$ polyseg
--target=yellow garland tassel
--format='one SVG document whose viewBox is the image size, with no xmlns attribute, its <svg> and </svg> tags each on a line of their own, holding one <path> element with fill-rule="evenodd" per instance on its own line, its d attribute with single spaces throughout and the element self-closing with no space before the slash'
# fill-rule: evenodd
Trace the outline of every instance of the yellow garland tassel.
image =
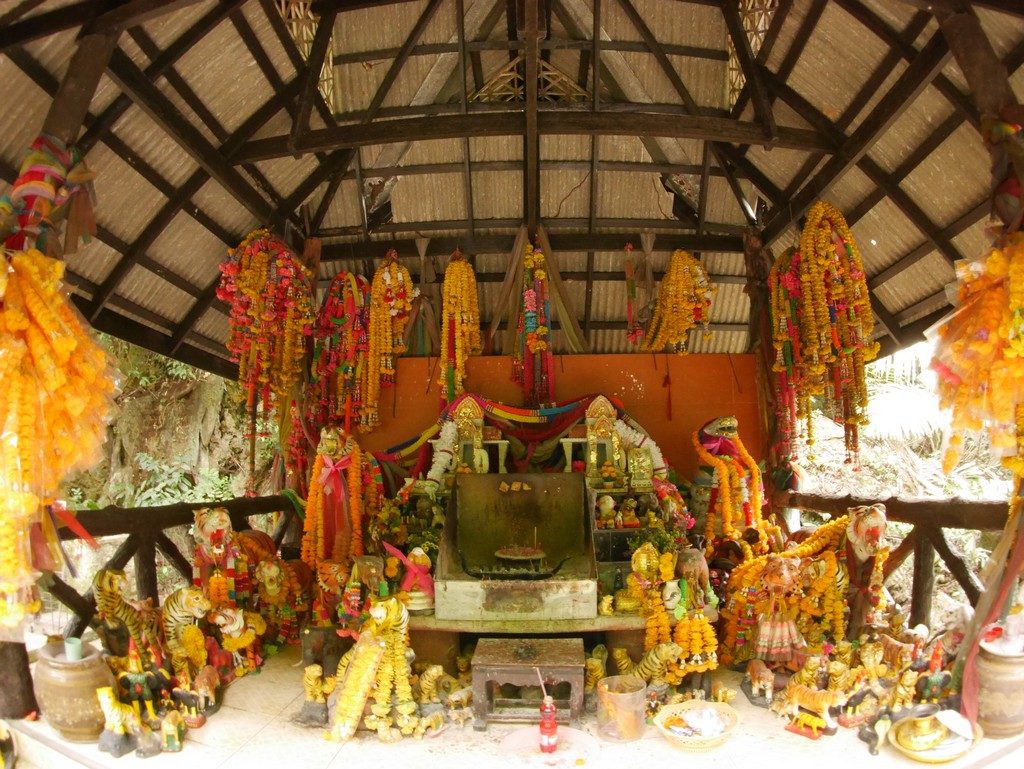
<svg viewBox="0 0 1024 769">
<path fill-rule="evenodd" d="M 670 346 L 679 354 L 687 353 L 687 340 L 689 331 L 699 324 L 703 325 L 705 337 L 709 335 L 710 309 L 716 289 L 711 283 L 703 264 L 686 251 L 677 249 L 673 254 L 659 288 L 657 301 L 649 327 L 641 345 L 641 350 L 656 352 Z"/>
<path fill-rule="evenodd" d="M 0 260 L 0 379 L 5 389 L 0 401 L 0 627 L 14 627 L 40 607 L 33 588 L 34 578 L 28 534 L 30 525 L 39 520 L 41 505 L 49 503 L 66 474 L 86 468 L 98 460 L 115 391 L 106 354 L 98 347 L 60 289 L 64 264 L 31 249 Z"/>
<path fill-rule="evenodd" d="M 464 385 L 466 374 L 466 357 L 480 353 L 480 318 L 476 280 L 473 267 L 457 250 L 452 256 L 445 271 L 443 287 L 442 306 L 440 369 L 439 381 L 444 402 L 450 402 L 465 391 Z"/>
</svg>

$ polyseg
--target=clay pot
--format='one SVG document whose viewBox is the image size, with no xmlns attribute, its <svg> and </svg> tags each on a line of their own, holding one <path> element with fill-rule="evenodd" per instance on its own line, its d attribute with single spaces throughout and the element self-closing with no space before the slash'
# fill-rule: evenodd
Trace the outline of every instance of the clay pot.
<svg viewBox="0 0 1024 769">
<path fill-rule="evenodd" d="M 96 688 L 104 686 L 116 686 L 114 678 L 99 650 L 90 645 L 84 646 L 81 660 L 69 661 L 65 655 L 63 643 L 53 643 L 40 650 L 33 677 L 36 697 L 41 710 L 47 721 L 66 739 L 73 742 L 85 742 L 97 740 L 103 730 L 104 717 L 96 696 Z"/>
<path fill-rule="evenodd" d="M 1024 699 L 1020 694 L 1024 689 L 1024 654 L 1007 655 L 991 652 L 982 645 L 976 659 L 977 670 L 980 687 L 978 700 L 979 710 L 978 722 L 988 737 L 1011 737 L 1024 732 Z"/>
</svg>

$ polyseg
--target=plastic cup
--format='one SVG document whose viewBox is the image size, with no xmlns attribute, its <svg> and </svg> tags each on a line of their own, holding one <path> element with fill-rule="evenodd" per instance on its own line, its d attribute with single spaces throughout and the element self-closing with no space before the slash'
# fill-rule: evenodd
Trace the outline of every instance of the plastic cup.
<svg viewBox="0 0 1024 769">
<path fill-rule="evenodd" d="M 82 642 L 80 638 L 74 637 L 69 637 L 64 640 L 64 651 L 66 659 L 70 661 L 80 661 L 82 658 Z"/>
<path fill-rule="evenodd" d="M 646 717 L 646 683 L 637 676 L 612 676 L 599 680 L 597 687 L 598 713 L 597 711 L 598 732 L 603 739 L 620 742 L 632 741 L 640 738 L 644 734 Z"/>
</svg>

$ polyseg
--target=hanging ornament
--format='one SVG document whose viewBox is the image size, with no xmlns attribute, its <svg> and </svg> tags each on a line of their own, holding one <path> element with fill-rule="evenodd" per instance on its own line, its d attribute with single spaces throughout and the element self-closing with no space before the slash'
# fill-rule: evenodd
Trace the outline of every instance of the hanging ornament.
<svg viewBox="0 0 1024 769">
<path fill-rule="evenodd" d="M 867 392 L 863 366 L 877 355 L 878 344 L 871 341 L 874 321 L 860 253 L 841 212 L 832 205 L 819 200 L 810 210 L 801 237 L 799 251 L 789 251 L 773 264 L 769 280 L 774 345 L 776 352 L 776 397 L 784 453 L 792 458 L 801 422 L 806 425 L 806 442 L 812 444 L 811 396 L 823 396 L 826 413 L 844 425 L 848 464 L 857 458 L 859 427 L 866 423 Z"/>
<path fill-rule="evenodd" d="M 442 390 L 443 403 L 449 403 L 464 392 L 464 383 L 466 375 L 466 360 L 468 356 L 480 354 L 480 318 L 476 279 L 472 266 L 457 249 L 452 256 L 445 271 L 443 286 L 440 359 L 441 365 L 439 380 Z"/>
<path fill-rule="evenodd" d="M 281 240 L 265 229 L 255 229 L 235 249 L 229 250 L 228 257 L 220 266 L 222 277 L 216 296 L 230 305 L 228 351 L 239 366 L 239 382 L 243 389 L 250 417 L 250 443 L 255 435 L 258 397 L 265 419 L 275 411 L 283 418 L 287 415 L 293 387 L 302 376 L 305 356 L 305 338 L 312 332 L 313 310 L 312 274 Z"/>
<path fill-rule="evenodd" d="M 641 344 L 644 338 L 645 331 L 637 316 L 637 310 L 636 305 L 638 292 L 637 283 L 637 265 L 633 256 L 633 243 L 627 243 L 625 247 L 626 257 L 624 264 L 624 269 L 626 278 L 627 300 L 627 338 L 630 344 L 634 346 Z"/>
<path fill-rule="evenodd" d="M 0 406 L 0 627 L 15 627 L 38 608 L 29 532 L 31 525 L 42 523 L 44 531 L 55 531 L 44 507 L 51 504 L 66 474 L 87 468 L 99 460 L 116 388 L 105 352 L 98 346 L 61 289 L 64 264 L 33 249 L 0 257 L 0 382 L 4 383 Z"/>
<path fill-rule="evenodd" d="M 404 333 L 412 303 L 419 290 L 414 287 L 409 270 L 400 264 L 395 249 L 390 249 L 383 263 L 374 272 L 371 287 L 369 333 L 365 384 L 360 412 L 360 429 L 364 431 L 373 430 L 379 423 L 378 407 L 381 388 L 391 386 L 395 380 L 395 358 L 405 351 Z"/>
<path fill-rule="evenodd" d="M 554 401 L 554 382 L 553 359 L 550 342 L 550 325 L 551 312 L 549 288 L 545 255 L 541 250 L 527 243 L 524 250 L 523 263 L 523 282 L 517 328 L 517 344 L 513 359 L 513 378 L 522 384 L 526 405 L 532 405 Z"/>
<path fill-rule="evenodd" d="M 690 330 L 699 324 L 704 326 L 704 335 L 709 336 L 710 310 L 716 287 L 711 284 L 704 266 L 685 250 L 677 250 L 672 255 L 666 273 L 661 282 L 653 316 L 645 338 L 641 344 L 641 351 L 661 352 L 667 345 L 679 354 L 687 353 L 687 339 Z"/>
</svg>

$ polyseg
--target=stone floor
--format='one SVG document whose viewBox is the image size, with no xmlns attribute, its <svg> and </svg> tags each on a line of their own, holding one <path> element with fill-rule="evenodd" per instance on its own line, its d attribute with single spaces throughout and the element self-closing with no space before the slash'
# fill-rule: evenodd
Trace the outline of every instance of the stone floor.
<svg viewBox="0 0 1024 769">
<path fill-rule="evenodd" d="M 493 725 L 483 732 L 452 726 L 436 738 L 408 739 L 394 745 L 381 744 L 369 733 L 341 746 L 324 738 L 324 730 L 299 726 L 290 721 L 302 704 L 301 667 L 296 647 L 270 659 L 260 674 L 239 679 L 226 689 L 224 704 L 203 728 L 188 732 L 184 752 L 157 756 L 143 764 L 132 753 L 118 760 L 98 751 L 96 744 L 65 743 L 44 720 L 12 723 L 25 769 L 86 766 L 92 769 L 175 769 L 250 769 L 297 766 L 306 769 L 351 769 L 355 767 L 413 767 L 420 769 L 448 766 L 480 768 L 549 766 L 636 767 L 672 766 L 683 761 L 687 767 L 713 767 L 717 769 L 752 769 L 759 766 L 783 766 L 789 769 L 865 766 L 880 769 L 920 766 L 888 745 L 874 759 L 852 730 L 841 729 L 837 735 L 814 741 L 785 731 L 773 714 L 750 705 L 741 692 L 733 703 L 741 715 L 741 724 L 725 744 L 707 753 L 684 753 L 673 747 L 651 726 L 639 741 L 612 744 L 598 739 L 592 717 L 585 720 L 579 730 L 559 729 L 564 742 L 557 753 L 546 756 L 537 751 L 536 727 Z M 970 754 L 946 766 L 955 769 L 974 767 L 1019 768 L 1024 760 L 1024 736 L 1005 740 L 984 739 Z M 722 677 L 738 691 L 738 674 L 724 672 Z"/>
</svg>

